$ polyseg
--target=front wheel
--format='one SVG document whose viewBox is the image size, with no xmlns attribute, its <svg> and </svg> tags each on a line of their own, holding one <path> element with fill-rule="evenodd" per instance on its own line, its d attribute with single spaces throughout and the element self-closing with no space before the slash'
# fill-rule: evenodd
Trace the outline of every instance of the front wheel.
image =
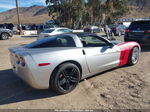
<svg viewBox="0 0 150 112">
<path fill-rule="evenodd" d="M 138 63 L 139 59 L 139 48 L 138 47 L 134 47 L 131 52 L 129 56 L 128 64 L 130 65 L 134 65 Z"/>
<path fill-rule="evenodd" d="M 7 33 L 2 33 L 1 35 L 1 39 L 4 40 L 10 39 L 9 38 L 9 34 Z"/>
<path fill-rule="evenodd" d="M 79 69 L 75 64 L 71 63 L 65 63 L 61 65 L 52 73 L 52 75 L 50 81 L 50 85 L 52 89 L 58 93 L 63 94 L 69 93 L 70 92 L 75 89 L 78 84 L 80 80 L 80 71 Z"/>
</svg>

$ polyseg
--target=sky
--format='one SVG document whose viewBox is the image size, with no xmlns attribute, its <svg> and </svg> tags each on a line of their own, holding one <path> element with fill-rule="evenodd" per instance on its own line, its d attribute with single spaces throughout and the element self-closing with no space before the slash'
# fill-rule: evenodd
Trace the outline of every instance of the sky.
<svg viewBox="0 0 150 112">
<path fill-rule="evenodd" d="M 47 4 L 45 4 L 45 0 L 18 0 L 18 3 L 19 7 L 27 7 L 35 5 L 39 5 L 42 6 L 40 5 L 44 6 Z M 0 0 L 0 12 L 3 12 L 16 7 L 16 0 Z"/>
</svg>

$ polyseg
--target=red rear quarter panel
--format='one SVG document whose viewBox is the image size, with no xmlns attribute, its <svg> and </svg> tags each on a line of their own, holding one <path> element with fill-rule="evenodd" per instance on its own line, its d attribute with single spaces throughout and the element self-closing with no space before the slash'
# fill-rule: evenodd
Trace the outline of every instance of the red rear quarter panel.
<svg viewBox="0 0 150 112">
<path fill-rule="evenodd" d="M 123 43 L 117 45 L 117 47 L 118 45 L 121 51 L 120 57 L 120 61 L 119 66 L 123 66 L 123 65 L 127 64 L 129 57 L 130 53 L 134 47 L 138 47 L 140 51 L 141 49 L 141 48 L 139 44 L 135 42 L 127 42 Z"/>
</svg>

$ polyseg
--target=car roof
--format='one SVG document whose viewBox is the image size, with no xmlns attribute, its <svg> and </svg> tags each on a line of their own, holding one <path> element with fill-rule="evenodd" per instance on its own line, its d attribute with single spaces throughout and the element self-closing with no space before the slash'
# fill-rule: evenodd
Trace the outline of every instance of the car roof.
<svg viewBox="0 0 150 112">
<path fill-rule="evenodd" d="M 75 36 L 79 36 L 77 37 L 84 36 L 97 36 L 104 40 L 105 41 L 111 42 L 109 40 L 101 36 L 94 33 L 86 32 L 73 32 L 71 33 L 59 34 L 62 35 Z"/>
<path fill-rule="evenodd" d="M 71 33 L 66 33 L 68 34 L 81 35 L 96 35 L 94 33 L 86 32 L 73 32 Z"/>
<path fill-rule="evenodd" d="M 54 28 L 49 28 L 52 29 L 56 30 L 59 29 L 68 29 L 70 28 L 62 27 L 58 27 Z"/>
<path fill-rule="evenodd" d="M 109 26 L 113 27 L 120 26 L 126 26 L 122 24 L 113 24 Z"/>
<path fill-rule="evenodd" d="M 97 34 L 88 32 L 73 32 L 69 33 L 59 34 L 57 35 L 65 35 L 76 36 L 80 37 L 78 36 L 89 36 L 87 35 L 99 36 Z M 99 37 L 104 38 L 102 36 Z"/>
<path fill-rule="evenodd" d="M 140 22 L 150 22 L 150 20 L 139 20 L 135 21 L 132 21 L 136 23 L 137 21 L 137 23 Z"/>
</svg>

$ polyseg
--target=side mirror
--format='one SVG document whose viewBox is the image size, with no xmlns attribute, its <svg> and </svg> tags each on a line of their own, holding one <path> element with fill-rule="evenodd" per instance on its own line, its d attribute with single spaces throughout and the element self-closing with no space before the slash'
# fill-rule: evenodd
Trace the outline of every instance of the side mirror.
<svg viewBox="0 0 150 112">
<path fill-rule="evenodd" d="M 112 48 L 115 46 L 111 43 L 109 43 L 109 47 Z"/>
</svg>

